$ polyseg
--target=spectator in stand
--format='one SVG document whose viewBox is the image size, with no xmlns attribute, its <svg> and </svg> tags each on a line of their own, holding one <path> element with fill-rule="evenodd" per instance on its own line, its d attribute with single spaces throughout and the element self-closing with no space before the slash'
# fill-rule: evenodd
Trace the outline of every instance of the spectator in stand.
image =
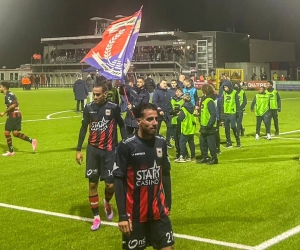
<svg viewBox="0 0 300 250">
<path fill-rule="evenodd" d="M 281 112 L 281 99 L 279 93 L 273 87 L 273 83 L 272 81 L 268 81 L 267 85 L 267 89 L 266 94 L 268 94 L 270 98 L 270 124 L 272 119 L 273 119 L 275 128 L 275 135 L 279 135 L 279 129 L 278 116 L 278 112 Z"/>
<path fill-rule="evenodd" d="M 145 86 L 144 86 L 145 88 L 148 92 L 150 96 L 150 100 L 152 101 L 153 95 L 153 93 L 156 87 L 156 85 L 153 79 L 152 80 L 152 75 L 150 74 L 148 74 L 146 79 L 145 82 Z"/>
<path fill-rule="evenodd" d="M 287 80 L 293 80 L 293 79 L 291 75 L 288 75 L 287 78 Z"/>
<path fill-rule="evenodd" d="M 81 112 L 83 112 L 84 106 L 84 99 L 86 99 L 88 95 L 88 89 L 85 81 L 82 80 L 82 76 L 83 75 L 79 74 L 76 81 L 73 86 L 73 92 L 75 96 L 75 100 L 77 101 L 76 109 L 76 113 L 79 113 L 79 106 L 81 103 Z"/>
<path fill-rule="evenodd" d="M 171 132 L 171 121 L 172 117 L 169 112 L 170 112 L 171 106 L 171 94 L 169 90 L 167 88 L 167 84 L 166 80 L 161 80 L 161 81 L 158 86 L 154 92 L 153 97 L 153 102 L 157 107 L 159 114 L 159 116 L 157 128 L 157 134 L 159 134 L 160 129 L 162 121 L 164 121 L 167 127 L 166 137 L 167 145 L 168 148 L 172 148 L 174 147 L 170 144 Z"/>
<path fill-rule="evenodd" d="M 56 60 L 56 48 L 54 47 L 50 54 L 51 58 L 51 61 L 55 62 Z"/>
<path fill-rule="evenodd" d="M 185 79 L 185 75 L 181 74 L 179 77 L 178 81 L 177 82 L 177 86 L 182 89 L 184 88 L 184 83 L 183 83 Z"/>
<path fill-rule="evenodd" d="M 284 75 L 282 74 L 280 78 L 280 81 L 286 81 L 286 79 Z"/>
<path fill-rule="evenodd" d="M 273 80 L 276 81 L 278 80 L 278 76 L 276 72 L 274 72 L 273 75 Z"/>
<path fill-rule="evenodd" d="M 251 80 L 254 81 L 255 81 L 257 76 L 256 77 L 256 73 L 253 73 L 251 77 Z"/>
<path fill-rule="evenodd" d="M 93 80 L 91 75 L 89 73 L 86 80 L 86 83 L 88 90 L 89 103 L 93 102 L 94 98 L 93 99 L 93 94 L 94 80 Z"/>
<path fill-rule="evenodd" d="M 200 82 L 205 82 L 205 76 L 202 75 L 201 74 L 199 78 Z"/>
<path fill-rule="evenodd" d="M 267 76 L 265 72 L 263 72 L 261 76 L 261 80 L 265 81 L 266 79 L 267 81 Z"/>
</svg>

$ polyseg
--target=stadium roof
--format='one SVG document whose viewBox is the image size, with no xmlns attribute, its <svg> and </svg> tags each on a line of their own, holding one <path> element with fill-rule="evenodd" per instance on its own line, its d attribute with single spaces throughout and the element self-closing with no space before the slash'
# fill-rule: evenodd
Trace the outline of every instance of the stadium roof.
<svg viewBox="0 0 300 250">
<path fill-rule="evenodd" d="M 155 32 L 143 33 L 139 33 L 139 39 L 145 40 L 158 39 L 156 40 L 175 39 L 187 39 L 199 39 L 199 34 L 195 34 L 186 32 L 176 31 L 165 31 L 163 32 Z M 52 44 L 60 44 L 69 42 L 70 43 L 74 43 L 91 42 L 95 42 L 95 40 L 99 40 L 102 39 L 102 34 L 97 35 L 77 36 L 71 37 L 67 37 L 45 38 L 41 38 L 41 43 Z"/>
</svg>

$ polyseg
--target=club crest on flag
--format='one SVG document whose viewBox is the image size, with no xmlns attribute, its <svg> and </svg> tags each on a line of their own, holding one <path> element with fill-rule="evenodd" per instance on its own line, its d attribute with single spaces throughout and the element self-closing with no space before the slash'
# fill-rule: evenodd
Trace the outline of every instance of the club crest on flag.
<svg viewBox="0 0 300 250">
<path fill-rule="evenodd" d="M 90 65 L 98 69 L 99 73 L 109 80 L 123 79 L 130 67 L 134 51 L 140 28 L 141 22 L 141 14 L 142 8 L 132 16 L 122 18 L 111 23 L 104 32 L 102 40 L 97 46 L 90 50 L 88 54 L 83 58 L 81 62 L 85 62 Z"/>
</svg>

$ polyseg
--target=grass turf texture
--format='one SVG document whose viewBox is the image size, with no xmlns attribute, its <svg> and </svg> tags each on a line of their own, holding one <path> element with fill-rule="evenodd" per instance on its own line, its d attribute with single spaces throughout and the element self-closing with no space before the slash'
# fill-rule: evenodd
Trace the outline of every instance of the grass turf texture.
<svg viewBox="0 0 300 250">
<path fill-rule="evenodd" d="M 248 103 L 244 117 L 245 137 L 241 138 L 242 148 L 225 149 L 221 146 L 222 153 L 219 157 L 219 165 L 209 166 L 192 163 L 174 163 L 175 149 L 170 149 L 169 153 L 172 164 L 172 173 L 173 203 L 171 217 L 175 233 L 246 245 L 255 246 L 288 230 L 300 225 L 299 205 L 300 197 L 299 156 L 300 132 L 281 135 L 269 141 L 262 137 L 259 141 L 254 140 L 255 130 L 255 115 L 250 110 L 250 103 Z M 58 89 L 54 88 L 26 91 L 11 89 L 18 97 L 23 117 L 22 132 L 29 136 L 38 140 L 38 148 L 36 153 L 32 152 L 30 143 L 14 138 L 13 143 L 16 153 L 15 157 L 2 157 L 0 180 L 1 185 L 0 202 L 13 205 L 79 216 L 92 218 L 88 200 L 88 183 L 84 176 L 85 164 L 79 166 L 75 160 L 75 150 L 82 117 L 75 113 L 75 103 L 71 89 Z M 121 236 L 117 228 L 104 225 L 96 232 L 90 232 L 90 222 L 79 221 L 0 207 L 0 249 L 87 249 L 97 247 L 101 249 L 121 249 Z M 300 92 L 280 92 L 282 100 L 282 111 L 279 115 L 280 132 L 299 130 L 300 118 L 299 114 L 300 100 Z M 176 249 L 231 249 L 224 246 L 176 238 Z M 299 249 L 300 236 L 296 235 L 277 244 L 269 249 Z M 0 139 L 0 149 L 5 152 L 7 147 L 4 135 Z M 99 189 L 100 200 L 104 195 L 104 186 L 101 182 Z M 252 100 L 256 92 L 247 91 L 248 102 Z M 196 155 L 200 155 L 198 133 L 195 138 L 197 149 Z M 4 131 L 5 116 L 0 121 L 0 131 Z M 102 203 L 100 209 L 101 218 L 105 220 Z M 221 141 L 225 140 L 224 130 L 221 128 Z M 4 96 L 0 97 L 3 101 L 0 110 L 4 110 Z M 45 119 L 51 113 L 56 113 L 50 119 Z M 115 199 L 112 203 L 116 214 Z M 161 132 L 165 134 L 164 125 Z M 116 215 L 113 222 L 117 222 Z M 274 128 L 272 123 L 272 133 Z"/>
</svg>

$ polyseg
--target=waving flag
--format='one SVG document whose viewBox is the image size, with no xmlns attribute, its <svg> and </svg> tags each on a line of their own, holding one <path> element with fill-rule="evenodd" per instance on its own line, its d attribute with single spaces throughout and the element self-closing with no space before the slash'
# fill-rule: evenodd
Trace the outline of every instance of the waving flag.
<svg viewBox="0 0 300 250">
<path fill-rule="evenodd" d="M 88 54 L 83 58 L 81 62 L 85 62 L 90 65 L 98 69 L 99 73 L 109 80 L 123 79 L 129 69 L 133 55 L 140 28 L 141 22 L 142 6 L 141 9 L 133 15 L 129 17 L 125 17 L 115 21 L 110 24 L 107 28 L 103 34 L 102 40 L 97 46 L 90 50 Z"/>
</svg>

